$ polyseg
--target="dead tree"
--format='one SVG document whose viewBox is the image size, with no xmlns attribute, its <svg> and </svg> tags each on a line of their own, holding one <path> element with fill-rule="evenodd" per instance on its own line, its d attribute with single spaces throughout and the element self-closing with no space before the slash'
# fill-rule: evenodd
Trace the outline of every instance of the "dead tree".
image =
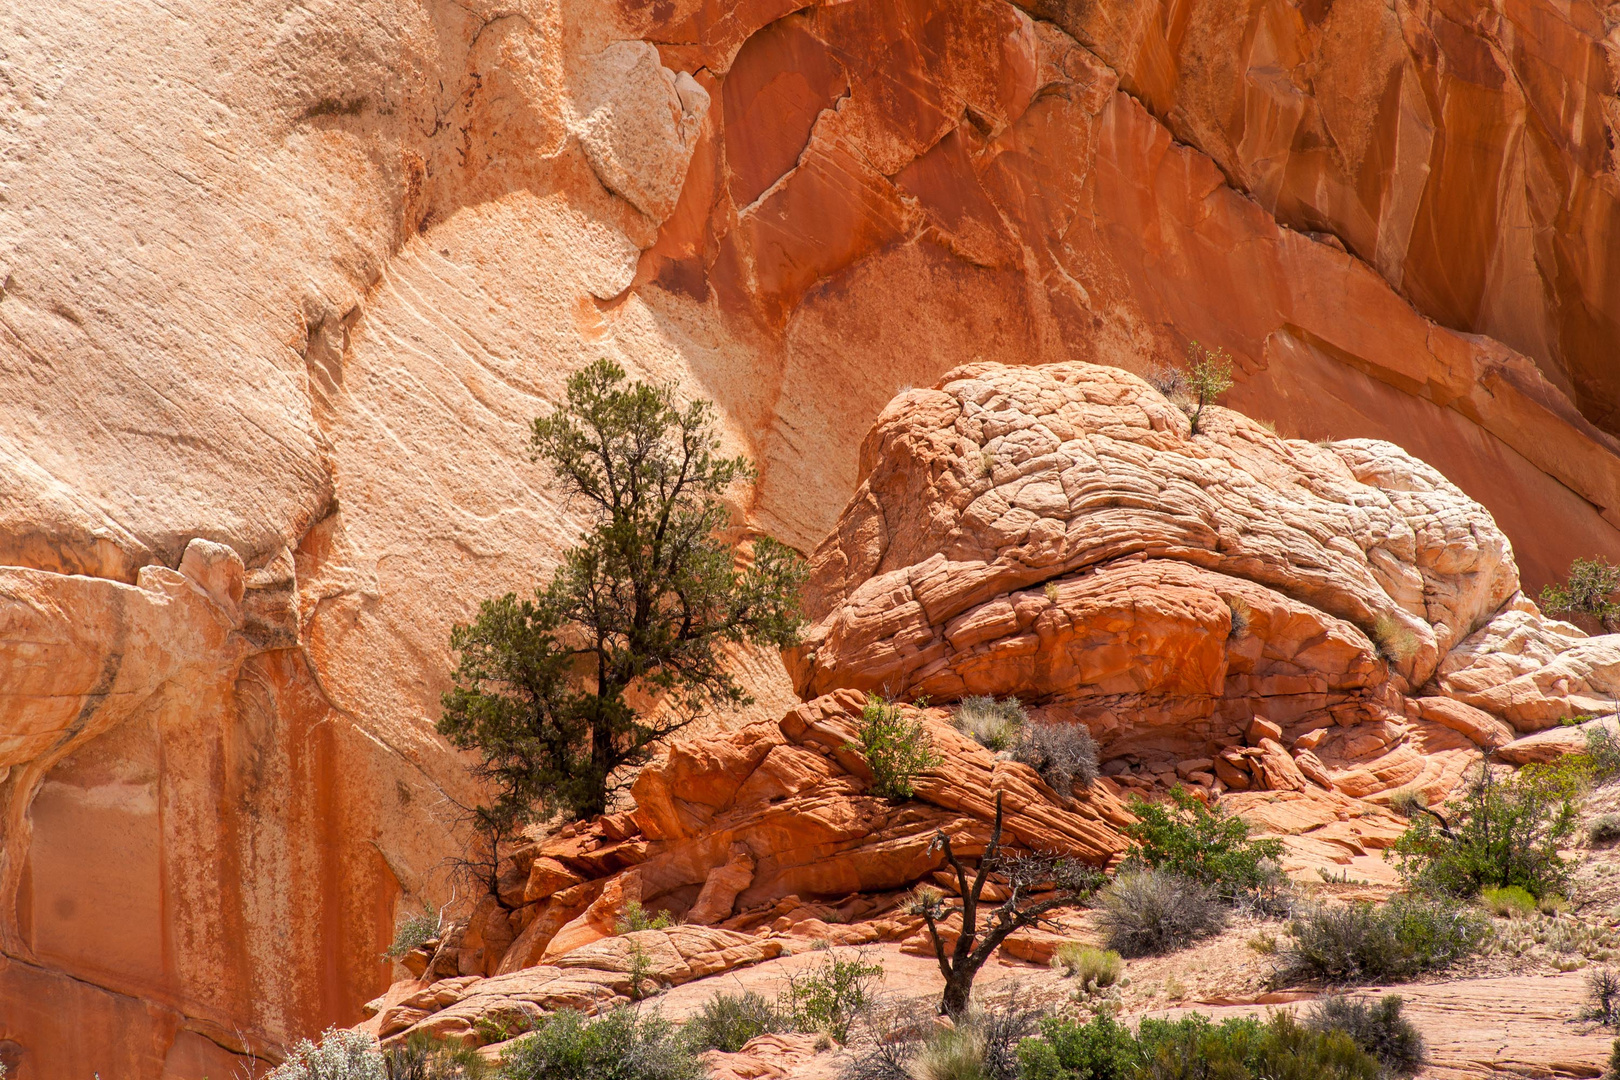
<svg viewBox="0 0 1620 1080">
<path fill-rule="evenodd" d="M 1099 888 L 1104 878 L 1097 870 L 1051 855 L 1002 853 L 1003 811 L 1002 794 L 998 792 L 991 839 L 972 876 L 952 848 L 950 839 L 941 829 L 932 846 L 943 851 L 947 866 L 954 872 L 962 902 L 962 930 L 948 955 L 938 924 L 946 913 L 943 895 L 936 890 L 920 890 L 909 910 L 925 919 L 945 983 L 939 1012 L 955 1017 L 967 1008 L 975 976 L 1011 932 L 1038 924 L 1050 910 L 1079 901 Z M 983 892 L 993 873 L 1003 877 L 1010 895 L 991 911 L 981 935 L 978 918 Z M 1041 885 L 1052 894 L 1036 900 L 1031 897 Z"/>
</svg>

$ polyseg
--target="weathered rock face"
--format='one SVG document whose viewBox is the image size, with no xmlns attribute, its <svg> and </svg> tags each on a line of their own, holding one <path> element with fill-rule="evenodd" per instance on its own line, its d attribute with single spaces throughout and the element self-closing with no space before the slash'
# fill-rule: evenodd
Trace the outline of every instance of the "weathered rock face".
<svg viewBox="0 0 1620 1080">
<path fill-rule="evenodd" d="M 998 0 L 699 0 L 490 4 L 411 0 L 271 6 L 186 0 L 159 8 L 120 1 L 14 6 L 0 13 L 0 401 L 0 812 L 0 1057 L 29 1075 L 228 1075 L 239 1035 L 260 1046 L 348 1020 L 382 987 L 393 907 L 448 898 L 434 871 L 457 845 L 440 796 L 471 794 L 460 764 L 432 734 L 449 626 L 484 596 L 526 586 L 570 538 L 573 521 L 523 455 L 523 424 L 557 398 L 567 373 L 600 354 L 718 401 L 731 442 L 763 464 L 761 485 L 739 504 L 748 524 L 813 549 L 858 485 L 858 438 L 894 394 L 967 361 L 1100 361 L 1142 371 L 1196 339 L 1232 349 L 1241 368 L 1231 403 L 1296 435 L 1394 439 L 1494 512 L 1532 591 L 1579 555 L 1620 555 L 1620 485 L 1605 348 L 1614 342 L 1612 79 L 1598 6 L 1537 3 L 1477 7 L 1220 3 L 1019 6 Z M 1153 632 L 1168 641 L 1230 593 L 1266 623 L 1267 655 L 1224 660 L 1257 680 L 1306 670 L 1342 702 L 1369 698 L 1361 597 L 1342 611 L 1184 560 L 1140 567 L 1135 589 L 1166 595 Z M 1561 651 L 1578 694 L 1515 669 L 1514 723 L 1534 725 L 1605 687 L 1605 661 Z M 773 657 L 744 660 L 768 716 L 792 700 Z M 1074 581 L 1064 603 L 1085 614 L 1116 601 Z M 1465 630 L 1386 594 L 1435 638 Z M 1189 652 L 1189 678 L 1214 679 L 1220 649 Z M 1479 719 L 1421 721 L 1463 739 Z"/>
</svg>

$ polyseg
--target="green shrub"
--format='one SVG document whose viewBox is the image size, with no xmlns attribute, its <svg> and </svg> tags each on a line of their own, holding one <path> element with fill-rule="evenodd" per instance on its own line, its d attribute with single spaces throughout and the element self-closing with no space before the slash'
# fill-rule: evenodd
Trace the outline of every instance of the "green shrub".
<svg viewBox="0 0 1620 1080">
<path fill-rule="evenodd" d="M 1488 888 L 1481 891 L 1481 899 L 1486 909 L 1499 917 L 1526 917 L 1535 912 L 1537 905 L 1536 899 L 1525 890 L 1517 886 L 1509 886 L 1501 888 Z"/>
<path fill-rule="evenodd" d="M 615 924 L 615 932 L 620 935 L 652 929 L 657 930 L 666 929 L 675 924 L 669 911 L 661 910 L 654 914 L 646 911 L 638 900 L 628 900 Z"/>
<path fill-rule="evenodd" d="M 1227 911 L 1202 884 L 1166 871 L 1140 870 L 1121 873 L 1100 895 L 1102 907 L 1100 922 L 1109 946 L 1124 957 L 1159 955 L 1182 948 L 1201 938 L 1218 932 L 1225 927 Z"/>
<path fill-rule="evenodd" d="M 1182 376 L 1182 381 L 1193 408 L 1190 417 L 1190 434 L 1199 434 L 1204 409 L 1233 386 L 1231 357 L 1223 348 L 1206 349 L 1196 341 L 1190 341 L 1187 349 L 1188 365 Z"/>
<path fill-rule="evenodd" d="M 862 753 L 874 774 L 873 791 L 882 797 L 894 800 L 909 799 L 914 795 L 913 782 L 917 774 L 942 764 L 944 759 L 934 750 L 930 737 L 921 721 L 906 719 L 898 705 L 891 705 L 875 695 L 869 695 L 857 727 L 858 744 L 846 744 L 845 749 Z"/>
<path fill-rule="evenodd" d="M 398 960 L 415 949 L 438 937 L 440 932 L 439 921 L 434 915 L 425 911 L 408 917 L 398 926 L 394 939 L 385 954 L 389 959 Z"/>
<path fill-rule="evenodd" d="M 1402 997 L 1387 994 L 1375 1002 L 1336 995 L 1318 1001 L 1306 1018 L 1307 1026 L 1319 1031 L 1341 1031 L 1348 1035 L 1360 1049 L 1379 1060 L 1387 1076 L 1412 1077 L 1427 1061 L 1426 1043 L 1413 1024 L 1402 1015 Z"/>
<path fill-rule="evenodd" d="M 1543 588 L 1539 598 L 1540 606 L 1554 616 L 1575 614 L 1591 616 L 1605 621 L 1620 613 L 1620 606 L 1614 602 L 1613 596 L 1620 587 L 1620 568 L 1610 564 L 1602 556 L 1592 559 L 1575 558 L 1571 564 L 1567 580 L 1560 584 L 1551 584 Z"/>
<path fill-rule="evenodd" d="M 414 1032 L 403 1045 L 392 1048 L 382 1053 L 384 1070 L 389 1080 L 480 1080 L 491 1075 L 491 1066 L 475 1049 L 457 1042 L 450 1042 L 425 1032 Z"/>
<path fill-rule="evenodd" d="M 883 973 L 882 964 L 866 963 L 862 956 L 846 959 L 828 953 L 812 971 L 789 976 L 789 985 L 778 1001 L 778 1011 L 794 1029 L 803 1032 L 824 1032 L 839 1043 L 847 1042 L 852 1024 L 873 1006 L 875 986 Z"/>
<path fill-rule="evenodd" d="M 1614 814 L 1604 814 L 1595 819 L 1588 827 L 1587 838 L 1590 846 L 1607 846 L 1620 840 L 1620 815 Z"/>
<path fill-rule="evenodd" d="M 1011 749 L 1027 720 L 1027 714 L 1019 701 L 1011 697 L 1001 700 L 988 696 L 969 696 L 960 702 L 953 714 L 953 721 L 956 727 L 987 748 L 997 752 Z"/>
<path fill-rule="evenodd" d="M 1117 982 L 1123 973 L 1122 958 L 1118 952 L 1072 943 L 1066 943 L 1056 948 L 1053 965 L 1060 968 L 1069 976 L 1080 978 L 1082 986 L 1108 987 Z"/>
<path fill-rule="evenodd" d="M 1061 794 L 1068 795 L 1076 782 L 1088 788 L 1098 775 L 1097 746 L 1088 729 L 1080 723 L 1038 723 L 1025 725 L 1011 751 L 1014 759 L 1035 769 L 1049 786 Z"/>
<path fill-rule="evenodd" d="M 1297 976 L 1319 978 L 1336 984 L 1401 980 L 1446 967 L 1478 951 L 1491 934 L 1481 914 L 1445 900 L 1399 895 L 1385 904 L 1320 905 L 1295 918 L 1290 926 L 1291 942 L 1287 949 L 1288 967 Z"/>
<path fill-rule="evenodd" d="M 548 1014 L 528 1036 L 515 1043 L 507 1053 L 502 1069 L 503 1080 L 700 1080 L 704 1071 L 693 1053 L 677 1037 L 672 1025 L 654 1013 L 644 1013 L 631 1006 L 622 1006 L 590 1021 L 577 1011 L 565 1009 Z"/>
<path fill-rule="evenodd" d="M 1612 1045 L 1608 1066 L 1604 1074 L 1604 1080 L 1620 1080 L 1620 1039 L 1616 1039 Z"/>
<path fill-rule="evenodd" d="M 306 1039 L 297 1044 L 283 1063 L 267 1075 L 266 1080 L 387 1080 L 382 1057 L 376 1039 L 363 1033 L 332 1028 L 323 1033 L 318 1043 Z"/>
<path fill-rule="evenodd" d="M 1148 802 L 1133 794 L 1128 807 L 1137 820 L 1121 830 L 1134 842 L 1127 863 L 1164 870 L 1207 886 L 1226 900 L 1263 888 L 1279 878 L 1276 862 L 1282 857 L 1283 845 L 1277 838 L 1250 840 L 1248 823 L 1202 801 L 1178 784 L 1169 791 L 1173 806 Z"/>
<path fill-rule="evenodd" d="M 1305 1026 L 1286 1013 L 1278 1013 L 1265 1022 L 1252 1017 L 1232 1020 L 1216 1025 L 1197 1013 L 1174 1022 L 1144 1017 L 1134 1037 L 1128 1028 L 1101 1014 L 1084 1025 L 1069 1018 L 1044 1021 L 1040 1037 L 1025 1040 L 1019 1049 L 1023 1080 L 1376 1080 L 1381 1072 L 1377 1058 L 1359 1048 L 1350 1036 L 1340 1031 L 1321 1031 Z"/>
<path fill-rule="evenodd" d="M 750 991 L 739 995 L 718 993 L 702 1006 L 699 1012 L 686 1023 L 682 1033 L 683 1040 L 695 1053 L 713 1049 L 728 1052 L 737 1052 L 748 1042 L 759 1035 L 781 1031 L 788 1026 L 773 1004 L 760 994 Z"/>
<path fill-rule="evenodd" d="M 1620 738 L 1616 738 L 1609 727 L 1601 725 L 1587 729 L 1586 737 L 1587 745 L 1584 754 L 1578 756 L 1582 759 L 1589 782 L 1596 786 L 1602 786 L 1620 780 Z"/>
<path fill-rule="evenodd" d="M 1433 811 L 1417 816 L 1391 850 L 1405 879 L 1415 888 L 1463 897 L 1476 895 L 1483 887 L 1519 886 L 1535 897 L 1564 890 L 1571 870 L 1558 853 L 1560 844 L 1575 828 L 1574 792 L 1569 778 L 1561 773 L 1530 769 L 1504 778 L 1483 759 L 1469 774 L 1462 797 L 1447 819 Z"/>
</svg>

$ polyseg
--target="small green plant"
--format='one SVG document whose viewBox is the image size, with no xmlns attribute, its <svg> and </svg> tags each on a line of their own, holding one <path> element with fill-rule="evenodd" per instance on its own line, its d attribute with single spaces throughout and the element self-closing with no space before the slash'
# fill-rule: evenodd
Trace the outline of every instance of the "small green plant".
<svg viewBox="0 0 1620 1080">
<path fill-rule="evenodd" d="M 1152 803 L 1133 795 L 1128 807 L 1137 820 L 1121 830 L 1134 842 L 1126 861 L 1132 865 L 1167 871 L 1213 889 L 1221 898 L 1234 899 L 1272 884 L 1280 876 L 1276 866 L 1284 847 L 1278 839 L 1250 840 L 1247 822 L 1207 805 L 1179 784 L 1169 791 L 1171 805 Z"/>
<path fill-rule="evenodd" d="M 615 924 L 615 933 L 620 935 L 647 930 L 662 930 L 674 925 L 673 919 L 668 911 L 661 910 L 654 914 L 646 912 L 639 900 L 628 900 Z"/>
<path fill-rule="evenodd" d="M 474 1027 L 481 1044 L 489 1045 L 507 1041 L 529 1030 L 532 1025 L 530 1016 L 522 1013 L 499 1012 L 485 1014 L 477 1018 Z"/>
<path fill-rule="evenodd" d="M 1461 798 L 1449 815 L 1430 808 L 1417 817 L 1388 852 L 1397 860 L 1402 876 L 1415 888 L 1463 897 L 1475 895 L 1484 887 L 1518 886 L 1535 898 L 1567 888 L 1571 868 L 1559 854 L 1560 843 L 1575 830 L 1574 782 L 1560 771 L 1526 768 L 1511 776 L 1501 776 L 1484 756 L 1468 775 Z"/>
<path fill-rule="evenodd" d="M 1067 976 L 1078 978 L 1084 988 L 1094 986 L 1100 989 L 1114 985 L 1123 974 L 1124 966 L 1119 952 L 1068 942 L 1057 947 L 1053 960 L 1053 966 L 1063 970 Z"/>
<path fill-rule="evenodd" d="M 408 917 L 398 926 L 394 939 L 385 954 L 390 960 L 398 960 L 415 949 L 437 938 L 441 932 L 438 918 L 429 912 L 425 911 Z"/>
<path fill-rule="evenodd" d="M 1481 891 L 1481 899 L 1486 909 L 1496 916 L 1504 918 L 1525 918 L 1535 912 L 1537 906 L 1536 899 L 1518 885 L 1497 888 L 1487 888 Z"/>
<path fill-rule="evenodd" d="M 1043 590 L 1044 595 L 1048 602 L 1054 605 L 1058 604 L 1060 600 L 1060 591 L 1058 586 L 1054 581 L 1046 585 Z"/>
<path fill-rule="evenodd" d="M 1261 930 L 1249 938 L 1247 942 L 1248 947 L 1258 954 L 1267 956 L 1276 954 L 1278 950 L 1278 942 L 1275 934 L 1266 930 Z"/>
<path fill-rule="evenodd" d="M 1228 635 L 1228 639 L 1234 641 L 1240 640 L 1248 635 L 1252 620 L 1252 610 L 1248 604 L 1241 599 L 1232 599 L 1227 601 L 1230 614 L 1230 621 Z"/>
<path fill-rule="evenodd" d="M 710 1050 L 736 1052 L 759 1035 L 783 1031 L 788 1025 L 771 1001 L 756 992 L 749 991 L 738 995 L 718 993 L 703 1005 L 698 1013 L 687 1022 L 682 1033 L 683 1040 L 695 1053 Z"/>
<path fill-rule="evenodd" d="M 1382 656 L 1391 663 L 1402 666 L 1414 658 L 1420 646 L 1420 641 L 1414 632 L 1389 615 L 1379 615 L 1374 620 L 1370 635 Z"/>
<path fill-rule="evenodd" d="M 1293 975 L 1344 984 L 1399 980 L 1444 968 L 1479 951 L 1492 934 L 1482 914 L 1443 899 L 1399 895 L 1382 905 L 1360 902 L 1348 905 L 1319 905 L 1297 916 L 1290 925 L 1291 942 L 1287 950 L 1288 967 Z"/>
<path fill-rule="evenodd" d="M 672 1024 L 652 1012 L 642 1012 L 631 1006 L 620 1006 L 591 1021 L 574 1009 L 560 1009 L 545 1016 L 528 1036 L 513 1044 L 504 1057 L 502 1080 L 700 1080 L 705 1072 L 694 1054 L 677 1035 Z"/>
<path fill-rule="evenodd" d="M 918 1080 L 988 1080 L 985 1068 L 985 1049 L 983 1033 L 965 1024 L 957 1027 L 938 1031 L 921 1047 L 912 1064 L 911 1073 Z"/>
<path fill-rule="evenodd" d="M 1199 434 L 1203 410 L 1215 401 L 1233 386 L 1231 357 L 1221 348 L 1208 350 L 1195 341 L 1190 341 L 1187 350 L 1188 365 L 1181 379 L 1194 410 L 1190 415 L 1190 434 Z"/>
<path fill-rule="evenodd" d="M 383 1059 L 375 1038 L 365 1033 L 332 1028 L 325 1031 L 318 1042 L 301 1040 L 282 1063 L 267 1075 L 266 1080 L 386 1080 Z"/>
<path fill-rule="evenodd" d="M 1349 1036 L 1357 1047 L 1380 1062 L 1387 1077 L 1412 1077 L 1427 1063 L 1427 1050 L 1424 1040 L 1413 1024 L 1402 1015 L 1403 999 L 1397 995 L 1386 995 L 1375 1002 L 1335 995 L 1320 1000 L 1306 1018 L 1307 1027 L 1324 1032 L 1340 1031 Z"/>
<path fill-rule="evenodd" d="M 654 965 L 649 955 L 639 942 L 635 942 L 630 945 L 629 964 L 628 970 L 631 1000 L 640 1001 L 657 993 L 659 988 L 657 982 L 653 977 Z"/>
<path fill-rule="evenodd" d="M 1620 569 L 1600 556 L 1593 559 L 1576 558 L 1571 564 L 1566 582 L 1545 586 L 1539 597 L 1541 606 L 1551 615 L 1586 615 L 1596 618 L 1608 628 L 1608 624 L 1620 611 L 1620 605 L 1612 599 L 1620 586 Z"/>
<path fill-rule="evenodd" d="M 1603 1080 L 1620 1080 L 1620 1039 L 1616 1039 L 1612 1045 L 1608 1066 L 1603 1076 Z"/>
<path fill-rule="evenodd" d="M 1068 723 L 1058 722 L 1037 722 L 1025 724 L 1012 747 L 1013 759 L 1034 768 L 1051 789 L 1068 796 L 1077 782 L 1083 787 L 1089 787 L 1099 774 L 1096 743 L 1086 727 L 1077 721 Z"/>
<path fill-rule="evenodd" d="M 1606 966 L 1592 971 L 1587 977 L 1587 1001 L 1580 1018 L 1613 1028 L 1620 1027 L 1620 974 Z"/>
<path fill-rule="evenodd" d="M 1592 821 L 1588 827 L 1587 834 L 1588 843 L 1594 847 L 1611 845 L 1620 840 L 1620 815 L 1614 814 L 1604 814 Z"/>
<path fill-rule="evenodd" d="M 1543 915 L 1555 918 L 1566 913 L 1569 908 L 1569 903 L 1564 897 L 1553 894 L 1546 894 L 1536 899 L 1536 910 Z"/>
<path fill-rule="evenodd" d="M 882 964 L 868 962 L 860 955 L 847 959 L 828 953 L 816 967 L 807 972 L 789 976 L 789 987 L 782 992 L 777 1008 L 795 1030 L 803 1032 L 824 1032 L 840 1044 L 847 1042 L 852 1024 L 872 1007 L 876 985 L 883 973 Z"/>
<path fill-rule="evenodd" d="M 914 780 L 918 774 L 943 763 L 943 758 L 933 747 L 931 738 L 920 720 L 907 720 L 899 706 L 887 702 L 875 695 L 869 695 L 857 727 L 858 743 L 846 744 L 845 749 L 862 753 L 874 775 L 873 792 L 890 800 L 910 799 L 914 794 Z"/>
<path fill-rule="evenodd" d="M 969 696 L 960 702 L 953 714 L 953 722 L 957 728 L 987 748 L 997 752 L 1011 749 L 1027 720 L 1027 714 L 1019 701 L 1011 697 L 999 700 L 989 696 Z"/>
<path fill-rule="evenodd" d="M 1139 869 L 1123 872 L 1099 895 L 1102 907 L 1100 922 L 1109 946 L 1124 957 L 1159 955 L 1181 949 L 1201 938 L 1220 932 L 1225 927 L 1227 912 L 1203 884 L 1169 871 Z"/>
</svg>

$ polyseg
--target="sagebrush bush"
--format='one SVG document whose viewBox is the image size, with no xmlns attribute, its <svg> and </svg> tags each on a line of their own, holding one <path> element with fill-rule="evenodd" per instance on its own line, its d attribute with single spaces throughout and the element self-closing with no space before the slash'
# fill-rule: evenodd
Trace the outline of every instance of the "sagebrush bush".
<svg viewBox="0 0 1620 1080">
<path fill-rule="evenodd" d="M 460 1043 L 447 1041 L 425 1032 L 416 1032 L 401 1046 L 394 1047 L 382 1053 L 384 1071 L 389 1080 L 481 1080 L 492 1075 L 492 1067 L 475 1049 Z"/>
<path fill-rule="evenodd" d="M 1143 1018 L 1136 1033 L 1102 1014 L 1083 1024 L 1069 1018 L 1045 1020 L 1040 1037 L 1025 1040 L 1020 1048 L 1021 1080 L 1377 1080 L 1380 1074 L 1379 1060 L 1359 1048 L 1345 1032 L 1314 1030 L 1285 1013 L 1279 1012 L 1265 1022 L 1253 1017 L 1230 1020 L 1217 1025 L 1198 1013 L 1173 1021 Z"/>
<path fill-rule="evenodd" d="M 620 1006 L 591 1021 L 575 1010 L 561 1009 L 545 1016 L 530 1034 L 513 1044 L 501 1067 L 503 1080 L 700 1080 L 705 1072 L 694 1054 L 680 1041 L 672 1025 L 654 1013 L 638 1011 L 634 1006 Z"/>
<path fill-rule="evenodd" d="M 858 743 L 846 744 L 845 749 L 861 753 L 874 773 L 873 792 L 883 797 L 895 800 L 912 798 L 914 792 L 913 782 L 917 774 L 942 764 L 944 759 L 934 750 L 931 739 L 921 721 L 906 719 L 899 705 L 892 705 L 875 695 L 869 695 L 857 725 Z"/>
<path fill-rule="evenodd" d="M 1336 995 L 1319 1000 L 1306 1017 L 1307 1026 L 1320 1031 L 1341 1031 L 1348 1035 L 1360 1049 L 1378 1059 L 1388 1076 L 1411 1077 L 1428 1061 L 1426 1043 L 1414 1025 L 1402 1015 L 1403 999 L 1398 995 L 1386 995 L 1375 1001 L 1371 1001 Z"/>
<path fill-rule="evenodd" d="M 839 1043 L 847 1042 L 852 1024 L 872 1008 L 877 984 L 884 972 L 881 964 L 867 962 L 859 955 L 847 959 L 828 953 L 817 966 L 806 972 L 789 976 L 789 985 L 779 997 L 778 1011 L 794 1029 L 804 1032 L 824 1032 Z"/>
<path fill-rule="evenodd" d="M 1448 810 L 1450 820 L 1435 812 L 1420 813 L 1391 849 L 1404 878 L 1415 888 L 1463 897 L 1476 895 L 1482 888 L 1518 886 L 1535 897 L 1564 891 L 1571 869 L 1558 853 L 1561 843 L 1575 828 L 1575 779 L 1561 771 L 1528 768 L 1504 777 L 1483 758 L 1471 769 L 1461 798 Z"/>
<path fill-rule="evenodd" d="M 785 1030 L 789 1025 L 770 1000 L 755 992 L 749 991 L 738 995 L 718 993 L 702 1006 L 698 1013 L 685 1023 L 682 1033 L 683 1042 L 695 1052 L 714 1050 L 736 1052 L 752 1039 L 760 1035 Z"/>
<path fill-rule="evenodd" d="M 1027 720 L 1027 714 L 1019 701 L 1011 697 L 999 700 L 989 696 L 972 696 L 962 699 L 952 716 L 956 727 L 987 748 L 998 752 L 1011 749 L 1018 739 L 1019 734 Z"/>
<path fill-rule="evenodd" d="M 1108 987 L 1118 981 L 1123 972 L 1122 958 L 1118 952 L 1070 942 L 1059 945 L 1054 954 L 1054 965 L 1061 969 L 1069 976 L 1078 978 L 1084 986 Z"/>
<path fill-rule="evenodd" d="M 1250 840 L 1248 823 L 1215 807 L 1208 806 L 1179 784 L 1170 789 L 1171 805 L 1151 803 L 1133 794 L 1128 809 L 1138 819 L 1121 830 L 1134 842 L 1127 863 L 1165 870 L 1203 884 L 1228 900 L 1275 883 L 1281 877 L 1276 864 L 1282 854 L 1282 842 L 1274 838 Z"/>
<path fill-rule="evenodd" d="M 324 1032 L 318 1042 L 303 1040 L 296 1045 L 282 1064 L 268 1074 L 265 1080 L 387 1080 L 383 1061 L 376 1038 L 363 1033 L 332 1028 Z"/>
<path fill-rule="evenodd" d="M 1291 924 L 1287 960 L 1293 974 L 1341 984 L 1400 980 L 1448 966 L 1479 951 L 1491 934 L 1481 914 L 1443 899 L 1398 896 L 1381 905 L 1363 902 L 1346 905 L 1319 905 L 1296 917 Z"/>
<path fill-rule="evenodd" d="M 1088 729 L 1081 723 L 1055 723 L 1038 722 L 1025 724 L 1011 750 L 1014 759 L 1035 769 L 1050 787 L 1062 794 L 1068 795 L 1076 782 L 1088 788 L 1098 776 L 1097 746 Z"/>
<path fill-rule="evenodd" d="M 1200 938 L 1220 932 L 1226 924 L 1227 911 L 1202 884 L 1168 871 L 1140 870 L 1122 873 L 1099 895 L 1102 907 L 1100 922 L 1109 946 L 1123 957 L 1159 955 L 1185 947 Z"/>
<path fill-rule="evenodd" d="M 1502 888 L 1488 888 L 1481 891 L 1481 900 L 1487 910 L 1500 917 L 1526 917 L 1535 912 L 1537 905 L 1535 897 L 1516 885 Z"/>
<path fill-rule="evenodd" d="M 440 932 L 439 921 L 437 917 L 426 911 L 408 917 L 397 927 L 395 936 L 385 955 L 391 959 L 398 960 L 413 950 L 438 937 Z"/>
</svg>

